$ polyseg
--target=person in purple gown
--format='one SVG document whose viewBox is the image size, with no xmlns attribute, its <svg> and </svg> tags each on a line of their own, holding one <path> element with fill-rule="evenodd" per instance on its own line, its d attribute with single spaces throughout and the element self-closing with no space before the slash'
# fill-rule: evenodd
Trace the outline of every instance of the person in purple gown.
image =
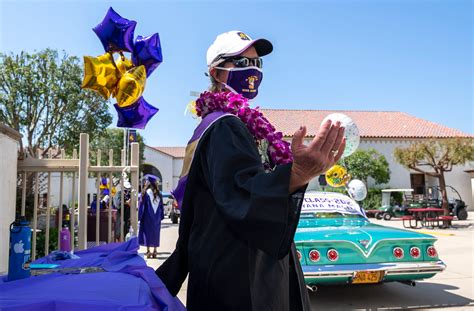
<svg viewBox="0 0 474 311">
<path fill-rule="evenodd" d="M 163 202 L 162 196 L 158 188 L 157 179 L 152 176 L 148 176 L 145 185 L 142 190 L 139 206 L 139 219 L 140 223 L 138 239 L 139 237 L 139 244 L 147 247 L 147 252 L 146 254 L 147 258 L 157 258 L 157 252 L 156 248 L 160 246 L 160 237 L 161 221 L 164 217 Z M 149 251 L 152 246 L 154 248 L 153 252 Z"/>
</svg>

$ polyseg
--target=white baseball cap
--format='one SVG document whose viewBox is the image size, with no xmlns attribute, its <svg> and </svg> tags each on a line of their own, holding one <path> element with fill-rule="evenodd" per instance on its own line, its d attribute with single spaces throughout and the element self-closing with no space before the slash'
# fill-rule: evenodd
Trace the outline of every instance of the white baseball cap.
<svg viewBox="0 0 474 311">
<path fill-rule="evenodd" d="M 222 57 L 233 56 L 237 55 L 241 53 L 251 46 L 254 46 L 258 55 L 259 56 L 263 56 L 268 54 L 272 52 L 273 46 L 270 41 L 263 39 L 252 40 L 248 35 L 240 31 L 235 30 L 220 34 L 216 38 L 212 45 L 208 48 L 207 53 L 207 65 L 210 66 L 217 60 Z"/>
</svg>

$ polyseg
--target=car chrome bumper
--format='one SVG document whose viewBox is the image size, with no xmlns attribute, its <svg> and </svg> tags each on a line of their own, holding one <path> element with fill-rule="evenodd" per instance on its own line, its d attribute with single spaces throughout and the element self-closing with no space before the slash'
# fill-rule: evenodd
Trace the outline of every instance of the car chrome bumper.
<svg viewBox="0 0 474 311">
<path fill-rule="evenodd" d="M 434 262 L 411 262 L 389 263 L 365 264 L 339 265 L 314 265 L 310 266 L 304 265 L 302 267 L 304 277 L 309 278 L 326 278 L 349 277 L 355 277 L 355 274 L 360 271 L 385 271 L 385 276 L 396 275 L 423 274 L 428 274 L 442 272 L 447 267 L 441 260 Z"/>
</svg>

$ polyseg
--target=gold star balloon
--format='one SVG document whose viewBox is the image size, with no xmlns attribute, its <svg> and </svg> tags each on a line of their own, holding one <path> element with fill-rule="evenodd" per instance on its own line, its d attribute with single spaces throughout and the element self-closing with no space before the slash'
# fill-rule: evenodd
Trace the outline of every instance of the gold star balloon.
<svg viewBox="0 0 474 311">
<path fill-rule="evenodd" d="M 106 99 L 109 98 L 115 86 L 118 82 L 120 77 L 120 73 L 115 65 L 113 57 L 109 52 L 97 57 L 84 56 L 84 77 L 82 85 L 82 88 L 87 88 L 96 91 Z"/>
<path fill-rule="evenodd" d="M 145 66 L 141 65 L 142 66 L 135 67 L 127 71 L 121 78 L 118 84 L 115 92 L 115 96 L 117 103 L 119 107 L 126 107 L 131 105 L 139 99 L 143 93 L 146 81 L 146 73 Z"/>
<path fill-rule="evenodd" d="M 116 65 L 118 69 L 122 75 L 124 74 L 134 66 L 131 60 L 129 59 L 128 59 L 122 55 L 117 59 L 116 64 Z"/>
<path fill-rule="evenodd" d="M 345 185 L 349 181 L 351 177 L 347 172 L 347 170 L 343 167 L 339 165 L 334 165 L 327 171 L 325 175 L 327 183 L 331 186 L 334 187 L 340 187 Z"/>
</svg>

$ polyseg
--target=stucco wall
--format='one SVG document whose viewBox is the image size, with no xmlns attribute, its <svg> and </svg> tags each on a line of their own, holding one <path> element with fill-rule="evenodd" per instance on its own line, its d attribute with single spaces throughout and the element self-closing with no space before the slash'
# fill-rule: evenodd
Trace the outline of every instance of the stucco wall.
<svg viewBox="0 0 474 311">
<path fill-rule="evenodd" d="M 173 189 L 177 186 L 182 169 L 184 160 L 184 158 L 175 158 L 173 161 Z"/>
<path fill-rule="evenodd" d="M 365 150 L 373 148 L 384 155 L 388 161 L 391 172 L 391 178 L 388 186 L 392 188 L 411 188 L 410 173 L 414 173 L 400 165 L 395 159 L 393 152 L 396 147 L 406 147 L 415 142 L 414 140 L 410 141 L 406 140 L 363 140 L 361 143 L 359 148 Z M 465 170 L 472 169 L 473 165 L 472 163 L 467 165 L 454 167 L 452 171 L 445 174 L 446 184 L 455 188 L 459 193 L 461 197 L 466 203 L 470 210 L 474 210 L 473 205 L 473 195 L 471 187 L 471 179 L 469 175 Z M 426 186 L 431 186 L 438 185 L 438 179 L 436 178 L 425 175 L 425 182 Z M 454 195 L 452 192 L 448 191 L 448 196 Z"/>
<path fill-rule="evenodd" d="M 19 136 L 9 135 L 7 133 L 0 131 L 0 197 L 0 274 L 8 270 L 9 237 L 9 227 L 15 218 L 16 196 L 17 164 L 18 148 L 18 140 Z"/>
<path fill-rule="evenodd" d="M 145 159 L 144 163 L 153 165 L 161 172 L 163 180 L 163 192 L 170 192 L 173 188 L 173 171 L 174 173 L 173 164 L 173 159 L 172 157 L 161 152 L 155 150 L 145 145 L 144 154 Z"/>
</svg>

